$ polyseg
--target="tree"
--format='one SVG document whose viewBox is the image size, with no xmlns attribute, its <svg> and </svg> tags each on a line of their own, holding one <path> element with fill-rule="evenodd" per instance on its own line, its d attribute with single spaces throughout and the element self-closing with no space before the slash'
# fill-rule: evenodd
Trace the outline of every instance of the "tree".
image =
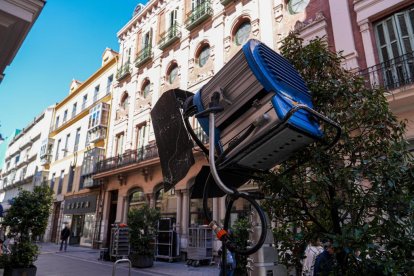
<svg viewBox="0 0 414 276">
<path fill-rule="evenodd" d="M 43 235 L 46 229 L 52 202 L 52 195 L 53 193 L 47 185 L 35 186 L 33 192 L 22 190 L 19 191 L 19 195 L 15 198 L 3 221 L 3 225 L 10 227 L 10 231 L 9 236 L 15 238 L 16 243 L 11 249 L 11 253 L 6 263 L 6 267 L 25 268 L 32 266 L 38 255 L 38 246 L 32 243 L 34 237 Z"/>
<path fill-rule="evenodd" d="M 333 241 L 336 250 L 337 270 L 345 274 L 370 275 L 413 273 L 414 227 L 413 164 L 411 156 L 406 149 L 407 143 L 404 138 L 406 124 L 397 119 L 390 110 L 383 90 L 368 87 L 363 78 L 342 68 L 342 56 L 329 50 L 325 39 L 317 39 L 304 46 L 303 41 L 295 34 L 290 34 L 284 41 L 280 53 L 290 61 L 306 81 L 314 103 L 314 108 L 340 124 L 343 132 L 339 142 L 328 151 L 319 145 L 314 145 L 296 155 L 280 167 L 262 183 L 262 189 L 273 198 L 264 203 L 277 226 L 274 230 L 275 238 L 279 245 L 280 260 L 289 265 L 299 265 L 306 242 L 316 236 Z M 357 250 L 361 251 L 360 259 L 355 258 L 353 254 Z"/>
</svg>

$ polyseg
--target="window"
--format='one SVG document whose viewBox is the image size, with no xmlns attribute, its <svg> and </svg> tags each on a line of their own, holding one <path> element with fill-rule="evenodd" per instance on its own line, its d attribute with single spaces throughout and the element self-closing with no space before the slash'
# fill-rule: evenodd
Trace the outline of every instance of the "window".
<svg viewBox="0 0 414 276">
<path fill-rule="evenodd" d="M 122 155 L 123 153 L 123 147 L 124 133 L 121 133 L 116 136 L 116 142 L 115 155 Z"/>
<path fill-rule="evenodd" d="M 150 91 L 150 86 L 151 84 L 149 80 L 147 78 L 143 83 L 141 91 L 141 96 L 145 98 L 149 95 Z"/>
<path fill-rule="evenodd" d="M 295 14 L 300 13 L 304 11 L 308 5 L 310 1 L 311 0 L 289 0 L 288 5 L 288 9 L 291 14 Z"/>
<path fill-rule="evenodd" d="M 128 110 L 129 108 L 129 97 L 128 93 L 125 92 L 121 99 L 120 106 L 123 110 Z"/>
<path fill-rule="evenodd" d="M 108 123 L 109 109 L 109 105 L 105 103 L 99 103 L 91 109 L 89 114 L 88 129 L 89 130 L 98 126 L 102 125 L 106 126 Z"/>
<path fill-rule="evenodd" d="M 66 122 L 68 113 L 68 110 L 65 110 L 64 112 L 63 119 L 62 123 Z"/>
<path fill-rule="evenodd" d="M 74 103 L 72 109 L 72 117 L 73 119 L 76 115 L 77 107 L 77 103 Z"/>
<path fill-rule="evenodd" d="M 169 71 L 167 75 L 168 79 L 168 81 L 170 84 L 174 84 L 173 83 L 176 78 L 178 74 L 178 65 L 175 63 L 170 66 Z"/>
<path fill-rule="evenodd" d="M 56 174 L 57 173 L 53 173 L 52 176 L 51 180 L 50 181 L 50 187 L 53 192 L 54 189 L 54 185 Z"/>
<path fill-rule="evenodd" d="M 64 154 L 63 153 L 64 158 L 67 154 L 68 150 L 68 146 L 70 137 L 70 133 L 68 134 L 67 134 L 65 142 L 65 146 L 63 150 Z"/>
<path fill-rule="evenodd" d="M 85 94 L 83 97 L 82 108 L 82 110 L 86 108 L 87 100 L 87 96 L 89 95 Z"/>
<path fill-rule="evenodd" d="M 241 45 L 245 43 L 248 39 L 251 31 L 251 25 L 249 21 L 245 21 L 239 25 L 236 32 L 234 36 L 234 41 L 236 45 Z"/>
<path fill-rule="evenodd" d="M 17 156 L 16 154 L 15 160 L 15 164 L 18 164 L 20 160 L 20 154 L 18 154 Z"/>
<path fill-rule="evenodd" d="M 383 77 L 386 87 L 391 88 L 401 86 L 402 84 L 414 82 L 414 62 L 412 57 L 414 48 L 414 7 L 395 13 L 375 24 L 375 29 L 376 41 L 378 49 L 381 64 Z"/>
<path fill-rule="evenodd" d="M 112 89 L 113 75 L 110 75 L 107 80 L 107 85 L 106 92 L 107 94 L 110 93 L 111 89 Z"/>
<path fill-rule="evenodd" d="M 98 99 L 99 91 L 100 87 L 101 86 L 97 85 L 94 90 L 93 102 L 96 102 Z"/>
<path fill-rule="evenodd" d="M 146 138 L 147 130 L 148 126 L 146 124 L 142 124 L 136 127 L 137 140 L 136 138 L 136 148 L 139 149 L 143 148 L 146 144 Z"/>
<path fill-rule="evenodd" d="M 145 195 L 142 189 L 138 189 L 130 194 L 129 199 L 129 210 L 134 209 L 138 209 L 147 202 L 146 201 Z"/>
<path fill-rule="evenodd" d="M 166 192 L 165 192 L 163 187 L 162 186 L 155 190 L 155 208 L 159 210 L 160 210 L 162 216 L 168 216 L 175 217 L 176 215 L 176 200 L 175 189 L 173 188 Z"/>
<path fill-rule="evenodd" d="M 177 25 L 178 26 L 177 22 L 177 18 L 178 8 L 177 8 L 175 9 L 169 13 L 167 24 L 168 36 L 168 38 L 172 38 L 176 36 L 178 31 Z"/>
<path fill-rule="evenodd" d="M 55 157 L 55 161 L 58 160 L 59 156 L 59 153 L 61 140 L 60 138 L 57 143 L 56 153 Z"/>
<path fill-rule="evenodd" d="M 80 138 L 80 134 L 81 128 L 78 128 L 76 131 L 75 139 L 74 148 L 74 152 L 78 151 L 78 147 Z"/>
<path fill-rule="evenodd" d="M 57 194 L 61 194 L 62 192 L 63 185 L 64 175 L 64 169 L 63 171 L 62 169 L 61 174 L 59 179 L 58 188 Z"/>
<path fill-rule="evenodd" d="M 73 188 L 73 183 L 75 170 L 75 166 L 70 166 L 69 171 L 69 177 L 68 181 L 67 192 L 71 192 Z"/>
<path fill-rule="evenodd" d="M 142 43 L 142 49 L 144 49 L 151 48 L 152 42 L 151 43 L 152 37 L 152 29 L 144 35 Z"/>
<path fill-rule="evenodd" d="M 203 67 L 207 62 L 209 58 L 210 54 L 210 49 L 209 45 L 204 45 L 206 46 L 203 46 L 199 53 L 198 58 L 198 63 L 200 67 Z"/>
<path fill-rule="evenodd" d="M 55 129 L 57 129 L 59 125 L 59 116 L 56 117 L 55 125 Z"/>
</svg>

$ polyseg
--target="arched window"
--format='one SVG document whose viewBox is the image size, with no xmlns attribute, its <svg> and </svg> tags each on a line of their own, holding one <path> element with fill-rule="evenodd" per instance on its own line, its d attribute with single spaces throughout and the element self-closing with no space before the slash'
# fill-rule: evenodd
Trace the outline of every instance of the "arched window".
<svg viewBox="0 0 414 276">
<path fill-rule="evenodd" d="M 177 63 L 173 63 L 170 67 L 167 73 L 167 78 L 169 83 L 172 84 L 173 84 L 173 83 L 177 76 L 178 72 L 178 67 Z"/>
<path fill-rule="evenodd" d="M 245 43 L 248 39 L 251 31 L 251 26 L 250 21 L 245 21 L 238 25 L 234 34 L 234 43 L 237 45 L 241 45 Z"/>
<path fill-rule="evenodd" d="M 210 54 L 210 46 L 207 44 L 203 46 L 199 52 L 197 57 L 198 61 L 198 65 L 201 67 L 203 67 L 207 62 L 209 58 Z"/>
<path fill-rule="evenodd" d="M 139 208 L 146 203 L 146 200 L 145 195 L 142 189 L 140 188 L 138 188 L 131 193 L 128 198 L 129 206 L 129 210 L 133 209 L 137 209 Z"/>
<path fill-rule="evenodd" d="M 150 91 L 150 84 L 151 84 L 149 80 L 147 79 L 145 80 L 144 80 L 141 90 L 141 96 L 145 98 L 149 95 Z"/>
<path fill-rule="evenodd" d="M 129 106 L 129 97 L 128 93 L 125 92 L 122 97 L 121 100 L 120 105 L 122 109 L 127 110 L 128 110 Z"/>
<path fill-rule="evenodd" d="M 155 191 L 154 197 L 155 199 L 155 205 L 156 209 L 158 209 L 163 217 L 176 217 L 177 199 L 175 193 L 175 189 L 173 188 L 166 192 L 164 190 L 163 186 L 159 186 Z"/>
</svg>

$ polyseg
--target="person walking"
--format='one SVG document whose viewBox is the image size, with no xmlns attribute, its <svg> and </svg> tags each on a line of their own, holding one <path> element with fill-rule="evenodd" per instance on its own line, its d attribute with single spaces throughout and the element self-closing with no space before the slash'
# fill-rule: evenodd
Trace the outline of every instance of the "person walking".
<svg viewBox="0 0 414 276">
<path fill-rule="evenodd" d="M 334 248 L 331 242 L 328 242 L 324 243 L 324 251 L 320 254 L 317 257 L 315 262 L 314 271 L 314 275 L 317 276 L 326 276 L 330 275 L 333 271 L 336 263 L 334 252 L 335 254 L 335 252 Z"/>
<path fill-rule="evenodd" d="M 313 276 L 314 274 L 314 269 L 315 261 L 318 255 L 323 252 L 323 248 L 319 239 L 317 237 L 316 239 L 312 239 L 307 246 L 305 252 L 304 251 L 305 257 L 303 261 L 302 276 Z"/>
<path fill-rule="evenodd" d="M 67 242 L 69 237 L 71 233 L 70 229 L 69 229 L 67 224 L 66 223 L 64 229 L 62 229 L 60 237 L 61 241 L 60 247 L 60 251 L 62 251 L 63 247 L 63 243 L 64 245 L 64 251 L 68 250 L 67 249 Z"/>
</svg>

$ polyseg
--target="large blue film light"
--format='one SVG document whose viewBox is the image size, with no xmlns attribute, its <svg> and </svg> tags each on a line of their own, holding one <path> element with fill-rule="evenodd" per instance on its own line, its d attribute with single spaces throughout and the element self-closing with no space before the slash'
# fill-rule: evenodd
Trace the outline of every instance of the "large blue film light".
<svg viewBox="0 0 414 276">
<path fill-rule="evenodd" d="M 305 83 L 299 74 L 287 60 L 264 44 L 256 40 L 250 40 L 243 47 L 213 78 L 193 96 L 193 103 L 197 108 L 197 112 L 202 112 L 209 107 L 213 93 L 220 92 L 220 104 L 224 109 L 216 114 L 215 125 L 215 144 L 219 151 L 225 155 L 218 164 L 218 168 L 235 167 L 248 168 L 256 170 L 267 170 L 287 159 L 295 152 L 314 141 L 322 138 L 323 134 L 318 123 L 309 111 L 313 107 L 310 93 Z M 209 117 L 198 117 L 199 122 L 205 132 L 209 135 Z M 293 112 L 298 106 L 307 107 Z"/>
</svg>

